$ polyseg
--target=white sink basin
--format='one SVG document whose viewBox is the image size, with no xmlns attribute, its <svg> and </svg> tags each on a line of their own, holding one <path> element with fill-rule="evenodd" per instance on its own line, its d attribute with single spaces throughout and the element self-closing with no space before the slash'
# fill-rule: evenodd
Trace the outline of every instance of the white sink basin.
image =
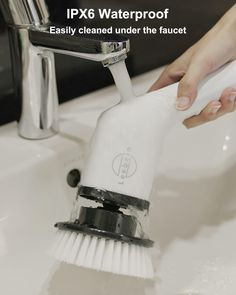
<svg viewBox="0 0 236 295">
<path fill-rule="evenodd" d="M 108 294 L 163 295 L 236 295 L 236 239 L 234 235 L 236 227 L 236 159 L 235 114 L 229 115 L 213 123 L 188 131 L 182 126 L 178 126 L 167 136 L 161 161 L 157 166 L 157 175 L 153 190 L 151 214 L 151 228 L 152 236 L 160 246 L 161 254 L 155 262 L 158 278 L 153 282 L 133 279 L 82 269 L 72 266 L 58 263 L 46 253 L 52 243 L 54 234 L 53 224 L 57 221 L 64 220 L 69 217 L 72 202 L 76 192 L 66 184 L 66 175 L 72 168 L 82 168 L 85 147 L 91 136 L 98 117 L 102 110 L 117 101 L 118 95 L 113 86 L 72 101 L 61 106 L 61 133 L 50 140 L 28 141 L 18 137 L 15 123 L 0 127 L 0 166 L 0 294 L 9 295 L 21 294 L 28 295 L 66 295 L 89 294 L 104 295 Z M 157 70 L 133 79 L 137 94 L 144 92 L 161 71 Z"/>
</svg>

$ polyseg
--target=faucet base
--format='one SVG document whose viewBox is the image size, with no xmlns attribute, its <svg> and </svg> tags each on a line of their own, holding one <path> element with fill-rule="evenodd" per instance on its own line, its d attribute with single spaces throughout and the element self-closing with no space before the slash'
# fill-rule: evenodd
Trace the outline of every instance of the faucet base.
<svg viewBox="0 0 236 295">
<path fill-rule="evenodd" d="M 59 132 L 59 125 L 58 120 L 55 120 L 53 124 L 48 128 L 43 128 L 43 126 L 37 127 L 39 126 L 34 126 L 33 124 L 29 125 L 27 120 L 26 122 L 25 119 L 20 119 L 20 120 L 18 123 L 18 135 L 21 137 L 25 139 L 33 140 L 37 140 L 46 139 L 51 137 L 55 135 Z"/>
<path fill-rule="evenodd" d="M 32 133 L 28 133 L 28 134 L 24 131 L 22 132 L 19 124 L 18 127 L 18 135 L 21 137 L 25 139 L 32 140 L 38 140 L 47 139 L 56 135 L 59 131 L 59 129 L 58 128 L 47 130 L 42 130 L 40 133 L 40 130 L 35 131 Z"/>
</svg>

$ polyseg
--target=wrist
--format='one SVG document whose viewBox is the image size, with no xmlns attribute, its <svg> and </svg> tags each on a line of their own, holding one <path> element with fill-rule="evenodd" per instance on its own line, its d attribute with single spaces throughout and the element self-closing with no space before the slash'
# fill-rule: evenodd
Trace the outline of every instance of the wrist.
<svg viewBox="0 0 236 295">
<path fill-rule="evenodd" d="M 236 4 L 234 4 L 228 12 L 223 16 L 222 21 L 225 27 L 226 26 L 231 32 L 232 34 L 233 32 L 235 36 L 236 34 Z"/>
<path fill-rule="evenodd" d="M 222 25 L 224 29 L 225 34 L 228 35 L 229 43 L 229 44 L 231 48 L 231 53 L 232 59 L 236 59 L 236 4 L 234 4 L 230 10 L 225 14 L 221 20 L 222 21 Z"/>
</svg>

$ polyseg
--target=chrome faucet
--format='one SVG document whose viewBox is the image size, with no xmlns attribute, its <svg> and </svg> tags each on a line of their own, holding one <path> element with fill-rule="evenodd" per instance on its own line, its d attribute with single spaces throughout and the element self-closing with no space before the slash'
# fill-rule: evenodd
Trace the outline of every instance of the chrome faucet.
<svg viewBox="0 0 236 295">
<path fill-rule="evenodd" d="M 50 34 L 50 28 L 51 24 L 48 9 L 44 0 L 0 0 L 0 7 L 8 26 L 10 44 L 15 88 L 17 97 L 22 100 L 22 111 L 18 126 L 19 135 L 28 139 L 40 139 L 47 138 L 57 133 L 58 129 L 58 99 L 55 70 L 54 52 L 102 62 L 104 66 L 108 66 L 121 60 L 126 58 L 126 54 L 129 50 L 129 40 L 123 37 L 117 36 L 108 36 L 90 37 Z"/>
</svg>

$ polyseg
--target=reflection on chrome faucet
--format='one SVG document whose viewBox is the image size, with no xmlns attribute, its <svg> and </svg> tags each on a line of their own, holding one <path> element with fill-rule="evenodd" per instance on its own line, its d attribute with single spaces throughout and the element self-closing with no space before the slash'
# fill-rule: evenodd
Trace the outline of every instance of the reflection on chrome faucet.
<svg viewBox="0 0 236 295">
<path fill-rule="evenodd" d="M 60 35 L 50 34 L 50 28 L 51 24 L 48 10 L 44 0 L 0 0 L 0 5 L 9 28 L 9 35 L 11 51 L 15 89 L 17 97 L 22 99 L 22 111 L 19 123 L 19 132 L 20 136 L 30 139 L 40 139 L 49 137 L 55 134 L 58 130 L 58 99 L 55 70 L 54 53 L 59 53 L 96 61 L 100 61 L 105 66 L 115 63 L 126 58 L 126 54 L 129 50 L 129 43 L 128 39 L 118 36 L 97 36 L 89 37 L 78 35 Z"/>
</svg>

